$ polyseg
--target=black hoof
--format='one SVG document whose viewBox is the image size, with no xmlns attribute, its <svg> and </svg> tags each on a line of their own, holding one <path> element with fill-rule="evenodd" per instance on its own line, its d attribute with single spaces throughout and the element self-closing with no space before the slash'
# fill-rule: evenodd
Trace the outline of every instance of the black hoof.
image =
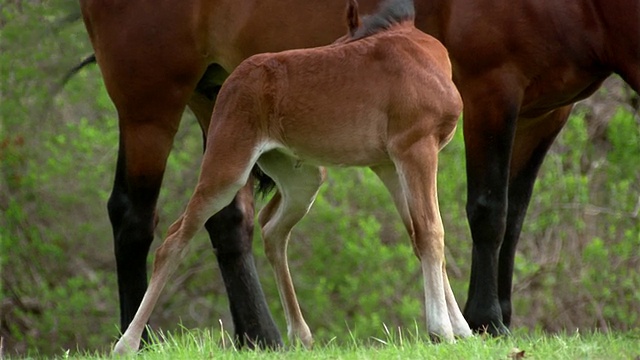
<svg viewBox="0 0 640 360">
<path fill-rule="evenodd" d="M 478 325 L 474 325 L 470 324 L 471 329 L 476 333 L 481 334 L 487 334 L 495 337 L 510 336 L 510 330 L 505 325 L 500 322 L 497 323 L 493 322 L 488 322 L 483 324 Z"/>
</svg>

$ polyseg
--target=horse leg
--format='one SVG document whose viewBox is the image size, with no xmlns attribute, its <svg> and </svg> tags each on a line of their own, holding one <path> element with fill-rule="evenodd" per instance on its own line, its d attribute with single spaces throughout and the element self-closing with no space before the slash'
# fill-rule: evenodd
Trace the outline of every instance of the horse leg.
<svg viewBox="0 0 640 360">
<path fill-rule="evenodd" d="M 282 346 L 282 340 L 268 307 L 258 276 L 252 251 L 254 207 L 252 193 L 252 182 L 249 182 L 238 194 L 229 205 L 209 219 L 205 224 L 211 240 L 226 289 L 231 313 L 234 325 L 235 337 L 239 346 L 247 345 L 252 348 L 256 344 L 262 347 L 276 348 Z M 212 111 L 219 88 L 214 88 L 210 93 L 204 94 L 196 92 L 189 101 L 189 106 L 196 116 L 204 132 L 208 129 Z"/>
<path fill-rule="evenodd" d="M 507 334 L 509 329 L 503 325 L 502 313 L 498 298 L 498 253 L 505 234 L 507 214 L 507 194 L 509 174 L 509 166 L 517 116 L 519 109 L 518 87 L 485 79 L 476 83 L 466 82 L 461 89 L 465 105 L 464 126 L 468 189 L 466 210 L 473 240 L 472 263 L 468 297 L 464 312 L 465 317 L 472 329 L 489 332 L 494 335 Z M 509 89 L 512 93 L 507 93 L 504 89 Z M 504 93 L 501 97 L 495 93 Z"/>
<path fill-rule="evenodd" d="M 464 338 L 472 336 L 472 332 L 467 322 L 464 317 L 456 300 L 450 284 L 446 270 L 446 263 L 443 262 L 443 278 L 445 295 L 449 316 L 452 326 L 454 335 Z"/>
<path fill-rule="evenodd" d="M 502 313 L 503 322 L 506 326 L 510 326 L 512 313 L 511 298 L 513 270 L 516 248 L 538 171 L 549 148 L 568 119 L 572 106 L 565 106 L 539 118 L 533 119 L 519 119 L 516 131 L 513 151 L 510 168 L 507 221 L 505 236 L 500 251 L 498 270 L 498 296 Z"/>
<path fill-rule="evenodd" d="M 156 252 L 153 271 L 149 285 L 133 320 L 114 348 L 114 354 L 125 354 L 136 351 L 139 346 L 142 333 L 162 290 L 169 278 L 175 271 L 187 252 L 189 242 L 202 227 L 207 219 L 213 214 L 217 213 L 230 203 L 239 190 L 247 183 L 251 170 L 258 156 L 257 146 L 233 147 L 239 140 L 229 135 L 230 131 L 225 131 L 223 136 L 211 142 L 217 146 L 210 145 L 203 159 L 199 181 L 183 215 L 170 227 L 166 239 Z M 251 138 L 251 134 L 246 132 L 239 136 L 246 140 Z M 218 167 L 219 164 L 229 164 L 224 167 Z"/>
<path fill-rule="evenodd" d="M 431 336 L 448 341 L 454 341 L 454 335 L 469 336 L 471 332 L 454 300 L 452 304 L 449 298 L 452 294 L 446 273 L 444 254 L 444 230 L 439 210 L 436 183 L 439 142 L 429 139 L 412 144 L 409 149 L 391 149 L 390 152 L 396 168 L 389 166 L 372 168 L 384 183 L 389 190 L 412 240 L 413 249 L 421 264 L 423 274 L 427 331 Z"/>
<path fill-rule="evenodd" d="M 150 246 L 153 240 L 153 231 L 156 225 L 155 208 L 161 181 L 162 170 L 152 176 L 146 175 L 146 182 L 138 181 L 134 186 L 128 185 L 124 144 L 120 141 L 114 186 L 107 205 L 109 215 L 113 230 L 120 309 L 120 317 L 121 331 L 125 331 L 129 325 L 141 301 L 147 286 L 147 274 L 146 261 Z M 144 335 L 146 341 L 147 337 L 146 331 Z"/>
<path fill-rule="evenodd" d="M 394 203 L 409 234 L 414 234 L 413 226 L 405 198 L 395 166 L 388 166 L 375 166 L 371 168 L 385 185 L 385 186 L 392 196 Z M 449 283 L 448 277 L 446 273 L 446 267 L 443 261 L 443 284 L 445 292 L 445 299 L 447 306 L 450 321 L 452 325 L 452 330 L 454 335 L 462 337 L 471 336 L 471 331 L 461 312 Z"/>
<path fill-rule="evenodd" d="M 637 2 L 625 3 L 614 3 L 599 15 L 603 17 L 605 24 L 607 52 L 604 57 L 607 63 L 613 71 L 621 76 L 626 83 L 630 85 L 636 93 L 640 94 L 640 34 L 638 31 L 638 14 L 640 14 L 640 6 Z M 627 15 L 635 14 L 631 16 Z"/>
<path fill-rule="evenodd" d="M 289 341 L 293 344 L 297 339 L 307 348 L 311 348 L 313 344 L 312 334 L 301 312 L 288 266 L 287 255 L 287 246 L 292 228 L 307 214 L 315 199 L 319 189 L 324 179 L 325 173 L 323 168 L 302 164 L 296 164 L 296 160 L 276 151 L 264 154 L 257 163 L 265 173 L 274 179 L 278 187 L 279 191 L 263 209 L 259 215 L 259 222 L 261 226 L 266 255 L 274 271 L 278 289 L 286 317 Z"/>
<path fill-rule="evenodd" d="M 120 308 L 121 331 L 126 331 L 141 301 L 147 285 L 147 257 L 150 245 L 153 240 L 153 232 L 157 223 L 156 204 L 167 160 L 184 107 L 180 102 L 158 101 L 161 105 L 148 105 L 142 102 L 132 103 L 130 108 L 120 104 L 119 111 L 120 134 L 118 158 L 113 189 L 108 202 L 108 211 L 113 230 Z M 164 88 L 169 92 L 171 87 L 168 83 Z"/>
<path fill-rule="evenodd" d="M 179 106 L 172 112 L 168 110 L 163 118 L 161 114 L 154 118 L 157 122 L 149 123 L 134 123 L 126 116 L 120 116 L 121 128 L 117 166 L 113 190 L 108 203 L 108 210 L 113 229 L 119 294 L 122 332 L 127 329 L 143 297 L 147 284 L 146 261 L 150 245 L 153 240 L 153 232 L 157 222 L 155 211 L 156 204 L 167 158 L 169 154 L 175 133 L 173 125 L 179 123 L 182 110 Z"/>
</svg>

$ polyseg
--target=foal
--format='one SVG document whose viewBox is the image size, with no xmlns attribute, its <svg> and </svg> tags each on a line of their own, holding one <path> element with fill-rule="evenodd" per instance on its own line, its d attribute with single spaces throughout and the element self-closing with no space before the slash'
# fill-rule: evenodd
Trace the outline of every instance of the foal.
<svg viewBox="0 0 640 360">
<path fill-rule="evenodd" d="M 390 0 L 382 4 L 377 14 L 365 18 L 360 26 L 355 0 L 350 0 L 347 13 L 349 32 L 330 46 L 256 55 L 243 62 L 224 83 L 213 113 L 198 185 L 183 215 L 170 227 L 166 240 L 157 251 L 150 284 L 133 321 L 115 347 L 116 354 L 138 350 L 141 335 L 162 288 L 187 251 L 187 245 L 209 217 L 231 202 L 237 192 L 247 181 L 252 169 L 256 164 L 275 181 L 278 191 L 259 215 L 267 257 L 273 267 L 286 316 L 289 339 L 299 339 L 307 348 L 313 344 L 312 335 L 300 311 L 287 264 L 286 249 L 291 229 L 310 209 L 325 175 L 324 165 L 349 166 L 368 166 L 378 175 L 390 192 L 411 238 L 414 251 L 420 261 L 424 278 L 427 329 L 429 333 L 451 342 L 455 336 L 470 336 L 471 332 L 457 305 L 446 274 L 444 256 L 444 232 L 437 200 L 436 180 L 438 152 L 451 138 L 462 110 L 462 101 L 451 79 L 451 67 L 446 50 L 438 41 L 414 28 L 414 9 L 412 0 Z"/>
</svg>

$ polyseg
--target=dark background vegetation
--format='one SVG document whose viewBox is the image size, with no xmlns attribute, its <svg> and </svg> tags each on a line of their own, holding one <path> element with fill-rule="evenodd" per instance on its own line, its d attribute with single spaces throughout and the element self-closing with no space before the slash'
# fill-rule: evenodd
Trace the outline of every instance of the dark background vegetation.
<svg viewBox="0 0 640 360">
<path fill-rule="evenodd" d="M 60 88 L 62 74 L 92 52 L 81 21 L 64 21 L 78 10 L 76 1 L 36 1 L 0 0 L 0 333 L 6 354 L 59 355 L 67 349 L 106 350 L 118 335 L 118 314 L 112 236 L 105 205 L 111 188 L 118 138 L 116 113 L 104 89 L 98 67 L 90 66 Z M 623 331 L 640 326 L 640 167 L 640 125 L 633 93 L 614 77 L 595 97 L 577 106 L 572 118 L 554 146 L 541 171 L 521 239 L 515 269 L 515 328 L 539 329 L 552 332 L 596 329 Z M 297 227 L 290 246 L 290 263 L 303 310 L 318 340 L 383 337 L 384 327 L 424 328 L 421 276 L 407 237 L 386 191 L 371 172 L 352 169 L 330 170 L 329 180 L 309 216 Z M 203 231 L 193 242 L 190 255 L 164 292 L 152 318 L 152 325 L 165 330 L 210 327 L 232 331 L 226 296 L 209 243 Z M 458 301 L 465 304 L 471 243 L 464 210 L 466 191 L 461 131 L 441 155 L 439 181 L 440 202 L 446 230 L 448 269 Z M 174 146 L 159 203 L 161 218 L 154 247 L 185 205 L 195 183 L 201 152 L 201 137 L 192 114 L 186 113 Z M 256 235 L 255 252 L 266 295 L 281 330 L 287 332 L 272 273 L 264 257 L 260 239 Z"/>
</svg>

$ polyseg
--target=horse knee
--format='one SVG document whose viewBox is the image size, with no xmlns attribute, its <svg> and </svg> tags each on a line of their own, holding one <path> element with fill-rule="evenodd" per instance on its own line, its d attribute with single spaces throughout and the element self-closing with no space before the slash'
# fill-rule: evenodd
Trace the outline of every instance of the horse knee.
<svg viewBox="0 0 640 360">
<path fill-rule="evenodd" d="M 467 216 L 473 236 L 474 243 L 481 243 L 487 245 L 486 240 L 501 240 L 506 226 L 506 221 L 507 205 L 506 198 L 502 202 L 500 198 L 493 196 L 491 197 L 483 195 L 475 198 L 469 198 L 466 208 Z M 498 248 L 500 244 L 490 244 Z"/>
<path fill-rule="evenodd" d="M 107 209 L 110 221 L 114 229 L 120 226 L 123 218 L 129 206 L 128 207 L 129 202 L 127 196 L 123 193 L 119 191 L 114 190 L 111 194 L 108 200 L 107 205 Z"/>
<path fill-rule="evenodd" d="M 110 197 L 107 204 L 107 208 L 114 235 L 116 257 L 129 256 L 138 256 L 142 255 L 146 257 L 154 237 L 153 233 L 157 222 L 157 216 L 153 208 L 147 209 L 135 208 L 125 193 L 114 192 Z"/>
</svg>

